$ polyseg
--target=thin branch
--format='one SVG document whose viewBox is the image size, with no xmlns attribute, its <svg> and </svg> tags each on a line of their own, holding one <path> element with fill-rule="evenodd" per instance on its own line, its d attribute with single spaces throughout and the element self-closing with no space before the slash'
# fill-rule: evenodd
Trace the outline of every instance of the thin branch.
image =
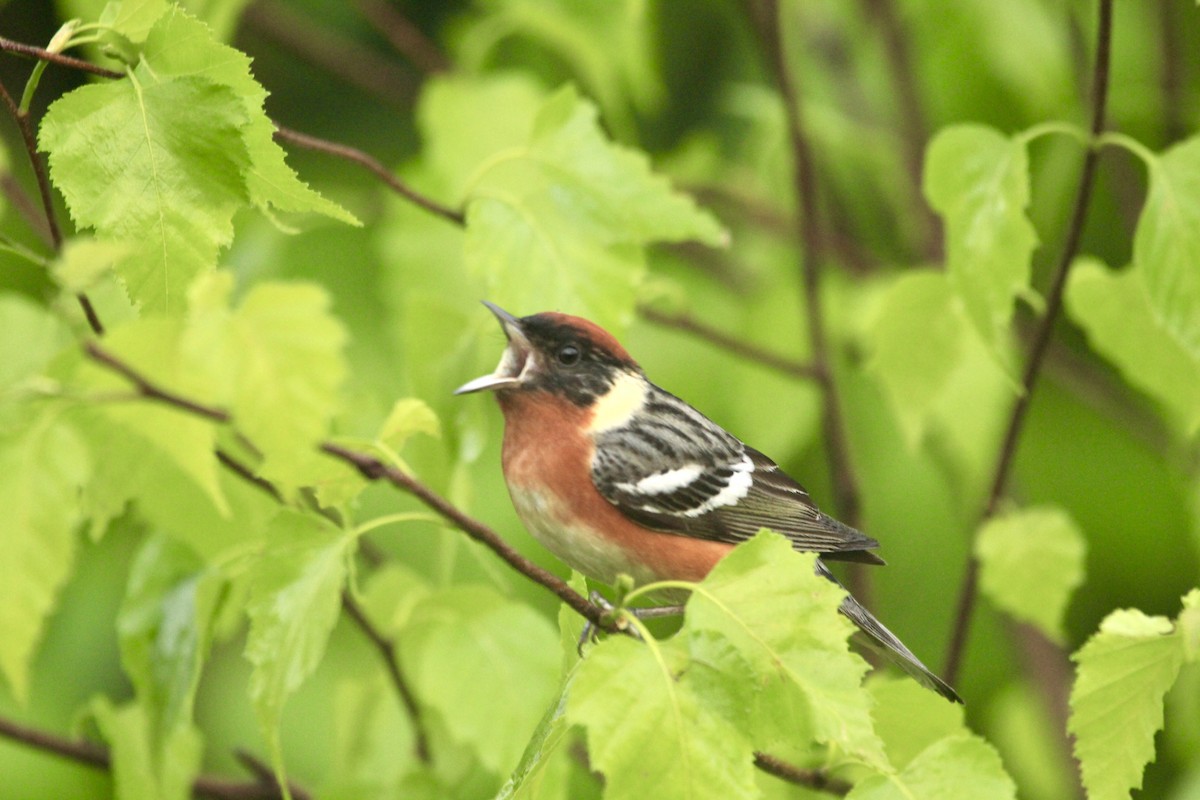
<svg viewBox="0 0 1200 800">
<path fill-rule="evenodd" d="M 15 178 L 10 173 L 0 174 L 0 190 L 29 226 L 47 247 L 54 247 L 45 218 L 34 201 Z"/>
<path fill-rule="evenodd" d="M 593 624 L 606 630 L 612 630 L 612 625 L 602 618 L 602 611 L 558 577 L 525 558 L 490 527 L 462 512 L 416 478 L 367 454 L 357 452 L 331 442 L 325 442 L 320 447 L 321 451 L 340 459 L 353 466 L 368 480 L 386 480 L 398 488 L 412 495 L 472 538 L 482 543 L 520 573 L 549 589 L 570 607 Z"/>
<path fill-rule="evenodd" d="M 343 590 L 342 595 L 342 604 L 343 608 L 377 650 L 383 660 L 391 681 L 406 710 L 413 727 L 415 737 L 414 750 L 417 759 L 427 765 L 431 760 L 427 734 L 421 710 L 402 671 L 396 654 L 394 641 L 382 633 L 372 622 L 364 609 L 359 605 L 350 592 Z"/>
<path fill-rule="evenodd" d="M 329 25 L 318 25 L 278 0 L 257 0 L 247 7 L 241 18 L 246 25 L 284 45 L 303 57 L 304 61 L 317 65 L 350 84 L 402 110 L 408 111 L 418 82 L 414 74 L 391 59 L 375 54 L 357 42 L 337 32 Z"/>
<path fill-rule="evenodd" d="M 52 245 L 55 252 L 61 250 L 63 240 L 54 209 L 53 198 L 48 175 L 45 165 L 37 149 L 36 137 L 28 114 L 18 107 L 4 85 L 0 82 L 0 96 L 16 122 L 24 143 L 27 155 L 34 172 Z M 101 335 L 105 332 L 95 310 L 86 294 L 80 292 L 75 295 L 94 334 Z"/>
<path fill-rule="evenodd" d="M 751 342 L 741 340 L 707 324 L 686 313 L 668 314 L 646 306 L 639 306 L 637 310 L 639 315 L 648 321 L 658 325 L 686 332 L 715 345 L 734 355 L 769 367 L 791 377 L 802 379 L 811 379 L 815 377 L 815 371 L 810 364 L 775 353 Z"/>
<path fill-rule="evenodd" d="M 793 784 L 839 796 L 846 796 L 853 787 L 847 781 L 828 776 L 824 771 L 801 768 L 781 760 L 774 756 L 756 751 L 753 764 L 762 771 Z"/>
<path fill-rule="evenodd" d="M 798 201 L 799 245 L 802 251 L 803 303 L 806 313 L 814 379 L 822 392 L 822 427 L 831 470 L 835 503 L 840 518 L 851 527 L 861 527 L 861 501 L 857 475 L 852 464 L 846 425 L 842 412 L 839 388 L 834 376 L 833 360 L 825 327 L 824 310 L 821 294 L 821 278 L 827 256 L 827 240 L 821 224 L 815 162 L 802 119 L 799 89 L 787 64 L 778 0 L 763 0 L 760 6 L 752 6 L 768 62 L 780 90 L 788 123 L 788 133 L 792 154 L 792 182 Z M 870 588 L 866 571 L 852 566 L 848 573 L 851 592 L 869 606 Z"/>
<path fill-rule="evenodd" d="M 993 471 L 993 479 L 982 517 L 986 520 L 995 514 L 1005 493 L 1027 411 L 1062 305 L 1068 274 L 1077 253 L 1094 184 L 1099 151 L 1094 143 L 1104 130 L 1109 78 L 1112 25 L 1112 0 L 1098 0 L 1097 42 L 1092 91 L 1091 145 L 1085 155 L 1068 230 L 1047 298 L 1045 312 L 1035 333 L 1021 383 L 1022 389 L 1014 404 Z M 973 555 L 976 526 L 966 564 L 943 674 L 946 681 L 953 684 L 957 679 L 977 598 L 978 564 Z"/>
<path fill-rule="evenodd" d="M 385 480 L 413 496 L 471 537 L 485 545 L 522 574 L 549 589 L 573 609 L 594 624 L 606 630 L 612 630 L 613 626 L 602 618 L 602 611 L 556 576 L 525 558 L 491 528 L 461 511 L 417 479 L 367 454 L 355 451 L 333 442 L 324 442 L 318 447 L 321 451 L 351 465 L 369 480 Z M 94 342 L 88 342 L 83 347 L 89 357 L 126 378 L 142 397 L 164 403 L 216 422 L 227 423 L 232 419 L 227 411 L 202 404 L 156 385 L 133 368 Z"/>
<path fill-rule="evenodd" d="M 25 725 L 0 717 L 0 736 L 14 742 L 40 751 L 57 755 L 86 766 L 108 771 L 112 770 L 112 760 L 109 750 L 102 745 L 87 740 L 71 739 Z M 199 775 L 193 780 L 192 791 L 193 796 L 212 798 L 219 800 L 280 800 L 282 793 L 274 783 L 265 784 L 259 780 L 251 782 L 233 780 L 211 775 Z M 304 788 L 294 783 L 288 782 L 294 800 L 312 800 L 313 795 Z"/>
<path fill-rule="evenodd" d="M 320 152 L 350 161 L 363 167 L 373 174 L 395 192 L 422 208 L 459 226 L 465 225 L 465 214 L 460 210 L 452 209 L 422 195 L 400 180 L 378 160 L 361 150 L 342 144 L 326 140 L 286 128 L 277 124 L 275 138 L 309 150 Z"/>
<path fill-rule="evenodd" d="M 81 59 L 46 50 L 36 46 L 10 40 L 0 36 L 0 50 L 17 54 L 29 56 L 33 58 L 104 77 L 117 79 L 124 77 L 124 73 L 102 67 Z"/>
<path fill-rule="evenodd" d="M 133 384 L 142 397 L 162 402 L 198 416 L 220 423 L 226 423 L 230 421 L 229 413 L 221 409 L 196 402 L 156 385 L 95 342 L 90 341 L 84 344 L 85 351 L 92 359 L 116 372 Z"/>
<path fill-rule="evenodd" d="M 267 796 L 272 798 L 280 796 L 277 779 L 273 769 L 263 760 L 246 749 L 238 747 L 233 751 L 236 759 L 249 773 L 255 777 L 257 784 Z M 294 800 L 298 798 L 312 798 L 308 791 L 289 778 L 287 783 L 289 792 Z"/>
<path fill-rule="evenodd" d="M 355 4 L 360 12 L 392 45 L 401 54 L 425 74 L 436 74 L 450 71 L 452 66 L 451 62 L 432 40 L 428 37 L 411 21 L 386 0 L 358 0 Z"/>
</svg>

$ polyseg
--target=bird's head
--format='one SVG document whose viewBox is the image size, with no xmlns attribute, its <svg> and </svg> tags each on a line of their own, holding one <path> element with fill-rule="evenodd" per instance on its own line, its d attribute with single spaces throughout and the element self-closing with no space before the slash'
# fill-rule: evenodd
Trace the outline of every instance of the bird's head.
<svg viewBox="0 0 1200 800">
<path fill-rule="evenodd" d="M 484 302 L 497 318 L 508 340 L 508 345 L 496 369 L 490 374 L 475 379 L 458 388 L 455 394 L 494 390 L 502 399 L 515 393 L 544 391 L 560 396 L 581 407 L 587 407 L 610 392 L 616 382 L 626 377 L 642 378 L 641 369 L 612 335 L 588 320 L 555 312 L 545 312 L 518 319 L 496 305 Z"/>
</svg>

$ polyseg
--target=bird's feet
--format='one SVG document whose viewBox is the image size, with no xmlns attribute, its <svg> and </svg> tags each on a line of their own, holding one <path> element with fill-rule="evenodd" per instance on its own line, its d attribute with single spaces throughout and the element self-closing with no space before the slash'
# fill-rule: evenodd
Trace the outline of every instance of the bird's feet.
<svg viewBox="0 0 1200 800">
<path fill-rule="evenodd" d="M 585 644 L 596 639 L 602 627 L 626 634 L 640 640 L 642 636 L 638 627 L 630 624 L 628 619 L 623 612 L 626 612 L 640 620 L 681 615 L 684 611 L 685 605 L 671 605 L 630 608 L 623 606 L 619 600 L 617 604 L 610 602 L 597 591 L 593 590 L 589 595 L 590 602 L 601 610 L 602 625 L 598 626 L 590 620 L 586 622 L 577 644 L 577 650 L 581 656 Z M 623 598 L 624 592 L 617 592 Z"/>
</svg>

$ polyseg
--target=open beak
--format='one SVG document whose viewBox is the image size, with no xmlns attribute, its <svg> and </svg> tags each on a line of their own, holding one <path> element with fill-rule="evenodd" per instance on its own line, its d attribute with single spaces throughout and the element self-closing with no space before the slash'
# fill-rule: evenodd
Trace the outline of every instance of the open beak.
<svg viewBox="0 0 1200 800">
<path fill-rule="evenodd" d="M 504 352 L 497 367 L 492 373 L 472 380 L 456 389 L 454 394 L 458 395 L 482 391 L 492 391 L 519 386 L 523 382 L 533 363 L 532 348 L 521 328 L 520 320 L 492 303 L 483 300 L 484 305 L 496 316 L 508 340 L 508 346 Z"/>
</svg>

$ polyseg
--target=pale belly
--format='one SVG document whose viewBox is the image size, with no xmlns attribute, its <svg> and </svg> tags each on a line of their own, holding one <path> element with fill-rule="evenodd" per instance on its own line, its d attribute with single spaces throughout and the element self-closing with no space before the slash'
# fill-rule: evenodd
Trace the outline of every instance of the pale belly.
<svg viewBox="0 0 1200 800">
<path fill-rule="evenodd" d="M 508 484 L 516 512 L 525 526 L 536 539 L 556 556 L 577 571 L 600 582 L 611 585 L 619 574 L 628 574 L 638 586 L 658 579 L 652 571 L 630 559 L 624 549 L 617 544 L 589 530 L 565 524 L 557 510 L 557 499 L 550 494 Z"/>
</svg>

